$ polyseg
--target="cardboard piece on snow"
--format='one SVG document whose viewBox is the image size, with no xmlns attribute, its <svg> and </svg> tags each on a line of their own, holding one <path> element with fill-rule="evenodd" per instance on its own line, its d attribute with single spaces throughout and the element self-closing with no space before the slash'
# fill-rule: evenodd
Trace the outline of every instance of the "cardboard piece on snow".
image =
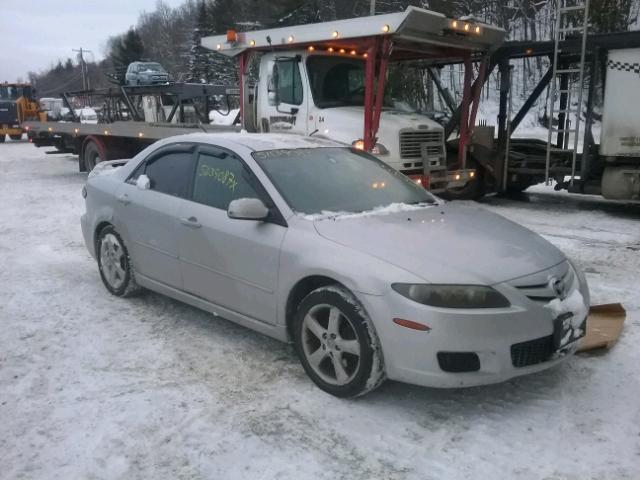
<svg viewBox="0 0 640 480">
<path fill-rule="evenodd" d="M 626 316 L 626 311 L 620 303 L 591 306 L 587 322 L 587 331 L 586 336 L 581 340 L 578 352 L 600 349 L 610 349 L 616 342 L 620 336 Z"/>
</svg>

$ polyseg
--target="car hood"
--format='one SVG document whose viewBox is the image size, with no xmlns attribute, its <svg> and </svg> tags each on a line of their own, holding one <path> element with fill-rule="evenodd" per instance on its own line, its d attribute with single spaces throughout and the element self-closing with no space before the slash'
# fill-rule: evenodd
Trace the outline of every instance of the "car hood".
<svg viewBox="0 0 640 480">
<path fill-rule="evenodd" d="M 504 218 L 478 207 L 452 204 L 445 204 L 417 210 L 396 212 L 391 214 L 353 215 L 331 217 L 314 221 L 315 228 L 322 237 L 378 258 L 412 273 L 432 283 L 473 284 L 492 285 L 550 268 L 566 259 L 563 253 L 536 233 Z"/>
</svg>

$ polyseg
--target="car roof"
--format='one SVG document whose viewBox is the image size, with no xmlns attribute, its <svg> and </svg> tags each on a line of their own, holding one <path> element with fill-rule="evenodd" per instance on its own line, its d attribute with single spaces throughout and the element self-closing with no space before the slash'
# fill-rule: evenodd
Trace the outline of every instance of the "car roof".
<svg viewBox="0 0 640 480">
<path fill-rule="evenodd" d="M 294 134 L 256 133 L 234 132 L 225 132 L 223 133 L 196 133 L 183 135 L 172 137 L 172 141 L 177 143 L 185 141 L 204 143 L 216 144 L 216 140 L 220 140 L 234 143 L 245 147 L 255 151 L 261 151 L 283 149 L 317 148 L 328 147 L 345 147 L 344 144 L 318 137 L 312 137 Z"/>
</svg>

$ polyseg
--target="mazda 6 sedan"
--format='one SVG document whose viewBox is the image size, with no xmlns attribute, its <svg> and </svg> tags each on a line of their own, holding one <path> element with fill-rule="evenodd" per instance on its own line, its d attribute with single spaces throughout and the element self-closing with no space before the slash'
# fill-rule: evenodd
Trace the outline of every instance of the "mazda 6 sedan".
<svg viewBox="0 0 640 480">
<path fill-rule="evenodd" d="M 474 205 L 445 203 L 371 155 L 337 143 L 292 135 L 231 133 L 176 136 L 153 144 L 120 167 L 116 161 L 100 164 L 89 177 L 85 187 L 86 211 L 81 222 L 86 245 L 96 261 L 106 290 L 123 298 L 146 287 L 283 341 L 293 342 L 306 373 L 321 389 L 340 397 L 358 396 L 379 386 L 385 378 L 431 387 L 460 387 L 494 383 L 549 368 L 572 355 L 585 331 L 589 294 L 584 276 L 564 254 L 534 232 Z"/>
</svg>

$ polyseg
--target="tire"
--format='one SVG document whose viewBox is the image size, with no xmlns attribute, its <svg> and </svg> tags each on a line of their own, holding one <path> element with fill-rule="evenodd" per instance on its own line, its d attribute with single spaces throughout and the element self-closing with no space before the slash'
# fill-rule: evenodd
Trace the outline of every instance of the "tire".
<svg viewBox="0 0 640 480">
<path fill-rule="evenodd" d="M 84 147 L 83 152 L 83 161 L 87 172 L 91 172 L 95 168 L 96 164 L 102 161 L 106 160 L 106 158 L 103 158 L 104 155 L 99 145 L 93 140 L 89 140 Z"/>
<path fill-rule="evenodd" d="M 4 134 L 1 134 L 0 137 L 0 143 L 4 143 L 5 142 L 5 138 L 6 138 Z"/>
<path fill-rule="evenodd" d="M 22 134 L 18 135 L 10 135 L 11 140 L 16 141 L 20 141 L 22 138 Z"/>
<path fill-rule="evenodd" d="M 127 250 L 120 236 L 112 226 L 108 225 L 101 230 L 96 241 L 96 253 L 100 275 L 104 285 L 111 294 L 121 297 L 127 297 L 132 296 L 140 292 L 141 288 L 136 283 L 131 261 Z"/>
<path fill-rule="evenodd" d="M 307 295 L 299 304 L 294 320 L 294 338 L 297 354 L 307 374 L 320 389 L 335 396 L 344 398 L 362 395 L 375 389 L 385 381 L 384 367 L 379 341 L 372 323 L 358 302 L 349 291 L 338 285 L 319 287 Z"/>
</svg>

